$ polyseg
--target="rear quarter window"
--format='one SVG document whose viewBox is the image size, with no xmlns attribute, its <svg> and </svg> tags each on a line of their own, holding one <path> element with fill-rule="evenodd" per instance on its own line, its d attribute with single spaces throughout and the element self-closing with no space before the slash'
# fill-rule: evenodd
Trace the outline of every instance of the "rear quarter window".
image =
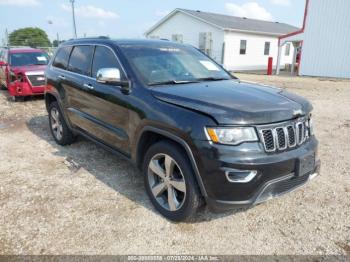
<svg viewBox="0 0 350 262">
<path fill-rule="evenodd" d="M 59 49 L 53 62 L 52 65 L 55 67 L 63 69 L 66 69 L 68 65 L 69 56 L 72 49 L 72 47 L 68 46 L 66 46 Z"/>
</svg>

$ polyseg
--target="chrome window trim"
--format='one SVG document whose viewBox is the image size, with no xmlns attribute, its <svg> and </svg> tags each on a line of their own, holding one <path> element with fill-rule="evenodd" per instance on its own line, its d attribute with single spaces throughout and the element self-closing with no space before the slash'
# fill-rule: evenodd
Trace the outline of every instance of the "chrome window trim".
<svg viewBox="0 0 350 262">
<path fill-rule="evenodd" d="M 94 48 L 94 52 L 95 54 L 95 50 L 96 46 L 100 46 L 105 47 L 111 50 L 118 62 L 126 78 L 129 79 L 129 78 L 123 65 L 118 57 L 116 53 L 110 46 L 103 44 L 98 43 L 94 43 L 88 42 L 89 43 L 70 44 L 66 44 L 60 48 L 67 47 L 72 47 L 72 49 L 70 55 L 71 55 L 72 52 L 74 47 L 77 46 L 93 46 Z M 96 80 L 96 79 L 90 76 L 83 75 L 75 72 L 70 71 L 67 69 L 64 69 L 56 67 L 51 63 L 50 65 L 50 69 L 54 68 L 55 69 L 60 70 L 64 72 L 67 72 L 75 74 L 80 76 L 84 76 L 90 78 L 88 79 L 92 79 Z M 53 59 L 52 58 L 52 63 L 56 57 L 57 53 L 59 49 L 58 48 Z M 94 55 L 93 53 L 92 61 L 90 62 L 92 62 L 90 66 L 92 67 L 93 63 Z M 67 67 L 68 68 L 69 64 L 70 56 L 69 56 Z"/>
</svg>

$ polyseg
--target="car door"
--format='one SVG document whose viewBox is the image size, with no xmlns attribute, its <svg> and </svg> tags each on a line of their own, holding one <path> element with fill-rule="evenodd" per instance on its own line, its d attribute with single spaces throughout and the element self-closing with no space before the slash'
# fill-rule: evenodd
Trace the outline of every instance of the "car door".
<svg viewBox="0 0 350 262">
<path fill-rule="evenodd" d="M 96 46 L 96 48 L 91 46 L 75 46 L 70 57 L 68 68 L 69 72 L 65 80 L 68 87 L 66 91 L 69 108 L 68 110 L 70 117 L 77 126 L 80 129 L 99 141 L 116 149 L 127 155 L 130 153 L 129 144 L 129 139 L 126 130 L 128 123 L 127 96 L 121 92 L 121 88 L 117 86 L 99 83 L 96 80 L 96 74 L 99 68 L 116 68 L 121 69 L 120 65 L 113 51 L 105 46 Z"/>
<path fill-rule="evenodd" d="M 93 98 L 86 92 L 87 87 L 84 84 L 91 74 L 91 65 L 94 49 L 94 45 L 78 45 L 73 47 L 67 65 L 67 70 L 63 72 L 59 75 L 60 81 L 64 89 L 65 105 L 68 117 L 74 127 L 91 134 L 95 133 L 93 123 L 91 123 L 91 117 L 87 113 L 91 104 L 93 104 Z"/>
<path fill-rule="evenodd" d="M 114 51 L 110 48 L 106 46 L 102 46 L 96 45 L 91 70 L 91 76 L 93 77 L 83 84 L 88 87 L 86 92 L 93 96 L 94 103 L 88 109 L 87 113 L 93 117 L 96 122 L 96 128 L 98 131 L 94 135 L 109 145 L 128 155 L 130 153 L 128 132 L 127 131 L 129 124 L 129 115 L 128 111 L 129 105 L 129 95 L 123 93 L 121 86 L 96 82 L 96 78 L 98 70 L 104 68 L 116 68 L 120 70 L 121 74 L 121 78 L 125 80 L 126 76 L 122 68 Z"/>
</svg>

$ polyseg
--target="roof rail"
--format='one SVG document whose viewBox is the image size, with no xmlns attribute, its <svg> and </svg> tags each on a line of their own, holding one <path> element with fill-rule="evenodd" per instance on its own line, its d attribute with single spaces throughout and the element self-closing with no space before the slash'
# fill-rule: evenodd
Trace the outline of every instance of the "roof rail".
<svg viewBox="0 0 350 262">
<path fill-rule="evenodd" d="M 75 38 L 69 39 L 69 41 L 76 40 L 86 40 L 93 39 L 91 40 L 98 39 L 110 39 L 110 37 L 108 36 L 97 36 L 95 37 L 89 37 Z"/>
</svg>

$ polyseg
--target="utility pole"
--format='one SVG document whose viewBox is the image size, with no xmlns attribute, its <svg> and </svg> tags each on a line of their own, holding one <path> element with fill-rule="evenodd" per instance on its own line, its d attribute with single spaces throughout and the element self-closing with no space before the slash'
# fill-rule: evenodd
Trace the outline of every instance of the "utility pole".
<svg viewBox="0 0 350 262">
<path fill-rule="evenodd" d="M 70 0 L 72 8 L 73 25 L 73 32 L 74 38 L 77 38 L 76 24 L 75 19 L 75 13 L 74 4 L 75 0 Z"/>
<path fill-rule="evenodd" d="M 53 25 L 53 21 L 52 20 L 48 20 L 48 24 L 51 25 Z M 54 45 L 53 44 L 53 40 L 51 43 L 51 47 L 53 50 Z M 50 31 L 51 31 L 51 30 L 50 29 Z"/>
<path fill-rule="evenodd" d="M 9 49 L 10 44 L 9 41 L 9 36 L 7 28 L 5 30 L 5 37 L 6 45 Z"/>
</svg>

